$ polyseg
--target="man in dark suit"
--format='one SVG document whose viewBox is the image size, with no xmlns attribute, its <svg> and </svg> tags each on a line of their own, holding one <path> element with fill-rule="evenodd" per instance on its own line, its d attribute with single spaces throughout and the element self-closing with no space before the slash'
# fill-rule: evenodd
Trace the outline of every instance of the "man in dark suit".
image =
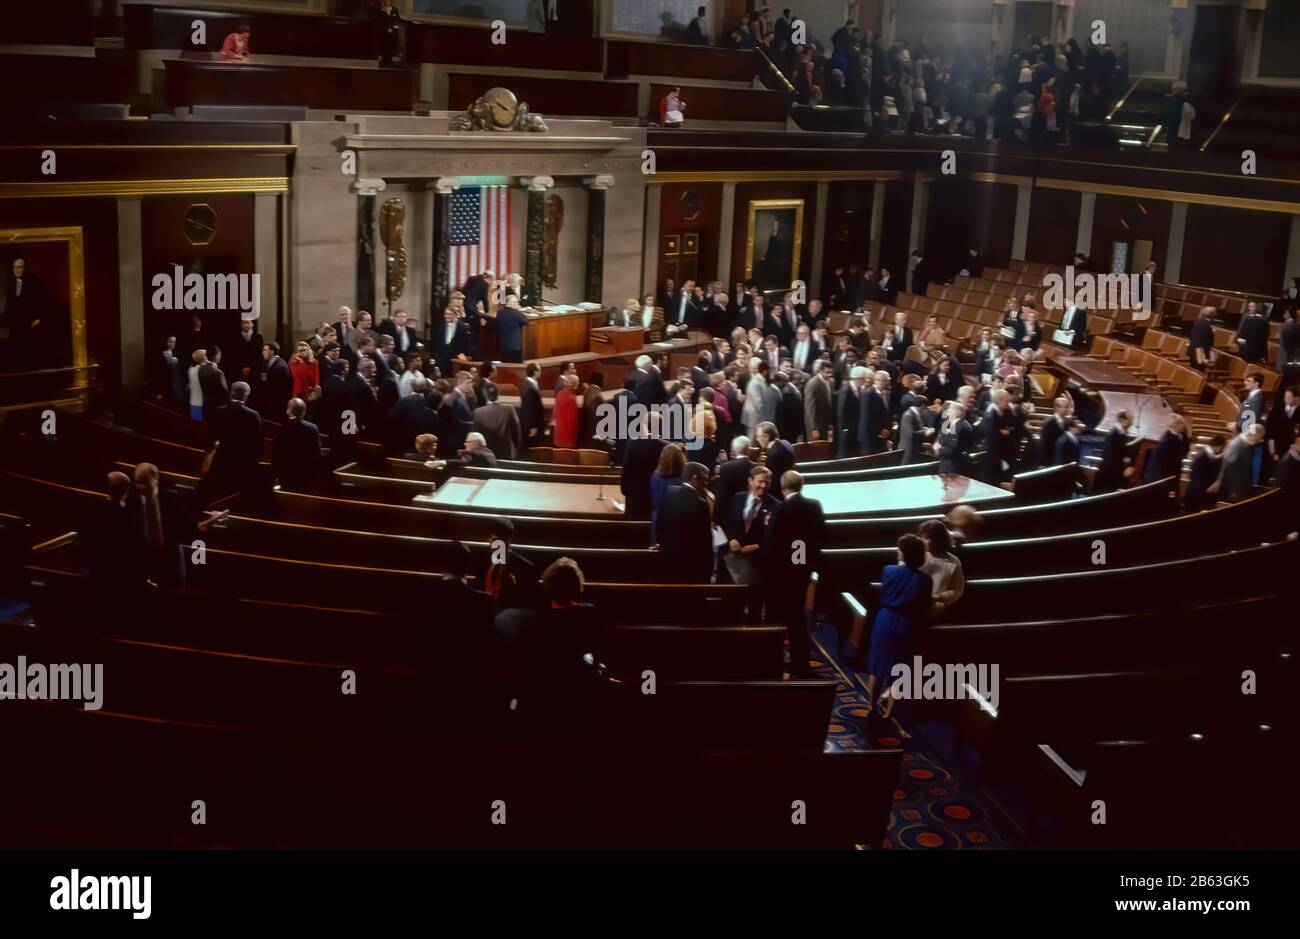
<svg viewBox="0 0 1300 939">
<path fill-rule="evenodd" d="M 838 458 L 857 456 L 865 452 L 861 435 L 861 423 L 865 403 L 863 399 L 865 395 L 870 373 L 866 366 L 853 366 L 848 379 L 838 393 L 835 430 L 836 454 Z"/>
<path fill-rule="evenodd" d="M 342 435 L 354 439 L 363 438 L 367 440 L 378 442 L 383 428 L 383 414 L 380 410 L 377 381 L 377 370 L 374 361 L 363 357 L 358 364 L 358 371 L 347 379 L 347 404 L 352 413 L 352 434 L 348 434 L 349 425 L 345 417 Z"/>
<path fill-rule="evenodd" d="M 895 314 L 893 340 L 888 352 L 887 358 L 892 362 L 900 362 L 904 361 L 907 351 L 914 343 L 914 336 L 912 331 L 907 325 L 906 321 L 907 313 L 900 311 Z"/>
<path fill-rule="evenodd" d="M 635 378 L 635 386 L 634 390 L 637 400 L 648 407 L 666 402 L 667 395 L 662 376 L 648 355 L 641 355 L 636 360 L 636 370 L 632 373 Z"/>
<path fill-rule="evenodd" d="M 688 328 L 693 327 L 698 322 L 699 310 L 694 298 L 694 281 L 687 280 L 682 286 L 678 294 L 664 310 L 665 329 L 668 336 L 685 335 Z"/>
<path fill-rule="evenodd" d="M 795 468 L 795 457 L 792 445 L 787 440 L 780 438 L 777 426 L 769 421 L 758 424 L 756 431 L 756 442 L 761 452 L 760 462 L 770 470 L 774 479 L 781 479 L 783 474 Z M 780 492 L 772 492 L 773 497 L 780 499 Z"/>
<path fill-rule="evenodd" d="M 209 422 L 209 445 L 216 448 L 210 467 L 198 489 L 198 501 L 203 504 L 234 492 L 250 494 L 259 473 L 259 463 L 263 447 L 262 420 L 258 413 L 245 405 L 250 392 L 249 385 L 241 381 L 232 385 L 229 403 L 215 410 Z"/>
<path fill-rule="evenodd" d="M 408 324 L 408 315 L 407 311 L 400 309 L 394 312 L 392 316 L 379 324 L 377 332 L 390 337 L 394 340 L 394 353 L 404 357 L 421 347 L 414 330 Z"/>
<path fill-rule="evenodd" d="M 1072 399 L 1062 394 L 1053 400 L 1053 415 L 1046 420 L 1040 432 L 1039 443 L 1039 461 L 1041 466 L 1046 467 L 1054 465 L 1055 445 L 1067 428 L 1072 412 Z"/>
<path fill-rule="evenodd" d="M 473 379 L 471 373 L 467 371 L 455 372 L 455 387 L 443 402 L 447 413 L 447 420 L 441 421 L 443 434 L 440 436 L 441 450 L 447 454 L 454 455 L 464 448 L 468 435 L 473 429 L 473 408 L 471 403 L 473 394 Z"/>
<path fill-rule="evenodd" d="M 620 476 L 620 490 L 625 498 L 625 516 L 630 519 L 647 519 L 651 517 L 651 499 L 650 486 L 651 476 L 655 472 L 665 441 L 657 438 L 657 425 L 654 430 L 648 430 L 641 435 L 628 441 Z"/>
<path fill-rule="evenodd" d="M 239 334 L 233 340 L 223 363 L 223 369 L 229 382 L 242 381 L 248 382 L 252 387 L 257 387 L 264 367 L 263 351 L 264 347 L 264 339 L 256 330 L 252 320 L 242 320 Z"/>
<path fill-rule="evenodd" d="M 821 346 L 812 337 L 810 327 L 806 324 L 800 324 L 797 329 L 793 338 L 793 343 L 790 347 L 790 356 L 793 367 L 805 373 L 812 373 L 815 363 L 822 357 L 823 351 Z"/>
<path fill-rule="evenodd" d="M 449 307 L 444 311 L 442 321 L 433 327 L 433 357 L 441 377 L 450 377 L 453 372 L 453 361 L 458 357 L 467 357 L 471 349 L 471 338 L 465 324 L 459 321 L 454 309 Z"/>
<path fill-rule="evenodd" d="M 733 498 L 723 527 L 728 540 L 728 553 L 723 559 L 734 583 L 750 585 L 755 588 L 747 613 L 750 617 L 756 613 L 758 604 L 757 587 L 761 583 L 762 563 L 761 549 L 771 510 L 779 503 L 770 493 L 771 473 L 765 466 L 756 466 L 750 471 L 747 483 L 747 491 L 738 493 Z"/>
<path fill-rule="evenodd" d="M 1262 373 L 1256 372 L 1250 372 L 1245 376 L 1243 381 L 1245 396 L 1236 422 L 1238 432 L 1244 431 L 1251 424 L 1263 422 L 1265 412 L 1264 393 L 1262 389 L 1263 379 Z"/>
<path fill-rule="evenodd" d="M 522 444 L 522 434 L 521 425 L 515 409 L 499 402 L 497 387 L 493 385 L 486 390 L 488 403 L 474 410 L 472 422 L 473 429 L 483 435 L 489 448 L 499 459 L 515 460 Z"/>
<path fill-rule="evenodd" d="M 155 465 L 143 463 L 136 466 L 132 477 L 133 489 L 125 502 L 132 524 L 142 535 L 145 546 L 144 562 L 149 576 L 161 583 L 183 586 L 185 578 L 185 559 L 189 557 L 189 550 L 182 552 L 181 545 L 188 547 L 196 535 L 205 532 L 222 513 L 214 511 L 207 512 L 201 521 L 196 521 L 187 498 L 179 492 L 161 487 L 159 470 Z"/>
<path fill-rule="evenodd" d="M 1187 352 L 1190 364 L 1198 370 L 1205 371 L 1211 362 L 1214 344 L 1213 323 L 1215 312 L 1214 307 L 1206 306 L 1201 308 L 1191 327 Z"/>
<path fill-rule="evenodd" d="M 93 513 L 80 524 L 79 540 L 99 609 L 111 619 L 107 625 L 116 626 L 128 625 L 131 618 L 137 616 L 146 577 L 144 533 L 133 521 L 128 502 L 132 486 L 130 477 L 120 472 L 111 472 L 107 478 L 108 502 L 97 506 Z"/>
<path fill-rule="evenodd" d="M 832 309 L 848 309 L 854 307 L 850 276 L 843 265 L 837 265 L 834 269 L 827 289 L 832 302 Z"/>
<path fill-rule="evenodd" d="M 288 401 L 292 394 L 293 382 L 291 370 L 288 365 L 279 354 L 279 346 L 275 343 L 269 342 L 263 345 L 264 368 L 259 378 L 257 395 L 255 397 L 258 412 L 266 419 L 279 421 L 284 414 Z"/>
<path fill-rule="evenodd" d="M 981 469 L 981 481 L 996 486 L 1002 481 L 1005 470 L 1003 464 L 1011 464 L 1010 439 L 1013 427 L 1013 422 L 1009 404 L 1011 396 L 1003 389 L 998 389 L 993 392 L 991 401 L 979 426 L 981 439 L 985 452 Z M 1059 460 L 1061 441 L 1057 442 L 1058 463 L 1077 461 L 1078 438 L 1074 438 L 1074 459 Z"/>
<path fill-rule="evenodd" d="M 713 572 L 714 558 L 712 534 L 712 514 L 707 495 L 710 471 L 702 464 L 691 462 L 685 466 L 683 485 L 671 487 L 664 493 L 654 517 L 652 540 L 658 545 L 661 576 L 666 583 L 708 583 Z"/>
<path fill-rule="evenodd" d="M 1275 462 L 1280 460 L 1290 448 L 1293 441 L 1300 436 L 1300 388 L 1290 387 L 1283 392 L 1282 400 L 1276 403 L 1270 411 L 1265 423 L 1266 441 L 1265 463 L 1260 479 L 1267 480 Z"/>
<path fill-rule="evenodd" d="M 880 267 L 879 278 L 875 283 L 874 298 L 877 302 L 891 306 L 895 304 L 897 297 L 897 288 L 892 279 L 892 275 L 888 268 Z"/>
<path fill-rule="evenodd" d="M 1101 462 L 1093 483 L 1093 494 L 1102 494 L 1118 490 L 1134 472 L 1134 456 L 1128 432 L 1133 422 L 1131 414 L 1125 410 L 1121 410 L 1116 417 L 1116 426 L 1111 429 L 1103 444 Z"/>
<path fill-rule="evenodd" d="M 1192 461 L 1188 486 L 1183 495 L 1183 507 L 1188 512 L 1195 512 L 1215 507 L 1217 488 L 1212 489 L 1215 485 L 1222 468 L 1222 457 L 1226 444 L 1223 435 L 1214 435 L 1207 446 L 1201 446 Z"/>
<path fill-rule="evenodd" d="M 202 393 L 204 420 L 210 420 L 214 411 L 229 401 L 229 384 L 220 368 L 222 357 L 222 350 L 214 344 L 210 344 L 207 351 L 207 359 L 198 366 L 197 379 Z"/>
<path fill-rule="evenodd" d="M 520 387 L 520 401 L 519 414 L 522 444 L 525 449 L 538 443 L 545 432 L 546 422 L 538 379 L 541 372 L 540 367 L 535 363 L 528 363 L 525 369 L 525 378 Z"/>
<path fill-rule="evenodd" d="M 466 437 L 461 459 L 464 465 L 476 467 L 488 468 L 497 466 L 497 458 L 494 452 L 487 447 L 485 438 L 481 433 L 471 432 Z"/>
<path fill-rule="evenodd" d="M 736 494 L 746 490 L 750 471 L 759 464 L 749 458 L 751 443 L 748 437 L 741 435 L 733 439 L 731 447 L 731 458 L 720 464 L 713 487 L 717 509 L 721 521 L 729 509 L 732 500 Z"/>
<path fill-rule="evenodd" d="M 807 588 L 813 573 L 820 570 L 821 551 L 825 538 L 825 519 L 821 503 L 802 495 L 803 480 L 799 473 L 789 469 L 780 478 L 784 499 L 771 510 L 761 549 L 770 610 L 769 617 L 786 626 L 790 649 L 790 674 L 793 679 L 809 678 L 809 640 L 805 610 Z"/>
<path fill-rule="evenodd" d="M 874 378 L 874 385 L 867 388 L 862 395 L 858 435 L 864 453 L 871 454 L 881 453 L 889 450 L 889 441 L 892 424 L 891 383 L 887 374 L 883 370 L 876 372 Z"/>
<path fill-rule="evenodd" d="M 496 278 L 493 271 L 486 271 L 470 277 L 463 287 L 463 303 L 467 328 L 470 337 L 472 350 L 477 352 L 481 318 L 486 317 L 490 302 L 491 283 Z"/>
<path fill-rule="evenodd" d="M 773 380 L 773 385 L 780 394 L 776 416 L 776 424 L 783 439 L 793 444 L 805 436 L 804 415 L 804 401 L 784 371 L 778 371 Z"/>
<path fill-rule="evenodd" d="M 928 433 L 922 418 L 923 399 L 913 397 L 902 411 L 899 420 L 899 447 L 903 452 L 902 462 L 906 464 L 919 463 L 925 459 L 922 452 L 922 447 Z"/>
<path fill-rule="evenodd" d="M 1066 428 L 1056 442 L 1053 457 L 1053 465 L 1065 465 L 1071 463 L 1078 463 L 1080 452 L 1080 442 L 1079 437 L 1085 426 L 1082 421 L 1071 419 Z M 986 417 L 984 421 L 996 421 L 996 419 Z"/>
<path fill-rule="evenodd" d="M 1259 310 L 1256 302 L 1252 300 L 1247 303 L 1246 310 L 1233 341 L 1234 345 L 1245 362 L 1253 364 L 1263 361 L 1266 355 L 1269 335 L 1269 321 Z"/>
<path fill-rule="evenodd" d="M 289 491 L 310 491 L 313 475 L 321 469 L 323 464 L 319 430 L 315 424 L 305 420 L 306 403 L 298 398 L 292 398 L 288 405 L 286 420 L 277 435 L 273 451 L 272 463 L 274 475 L 281 489 Z"/>
<path fill-rule="evenodd" d="M 524 333 L 529 321 L 527 314 L 520 308 L 518 298 L 511 296 L 506 298 L 506 303 L 498 308 L 495 316 L 501 360 L 505 362 L 516 363 L 523 361 Z"/>
<path fill-rule="evenodd" d="M 13 258 L 13 274 L 5 285 L 4 321 L 0 321 L 9 331 L 9 341 L 20 357 L 35 353 L 32 341 L 43 332 L 42 327 L 49 316 L 49 296 L 39 278 L 27 268 L 27 260 L 20 258 Z M 15 371 L 32 371 L 40 363 L 27 363 L 30 367 L 22 368 L 23 363 L 21 357 L 10 363 Z M 203 349 L 202 345 L 194 349 Z"/>
<path fill-rule="evenodd" d="M 414 440 L 421 434 L 439 435 L 441 431 L 438 415 L 430 408 L 428 398 L 429 382 L 421 375 L 416 375 L 410 385 L 410 392 L 400 397 L 387 413 L 384 437 L 384 449 L 386 453 L 395 454 L 409 451 Z"/>
</svg>

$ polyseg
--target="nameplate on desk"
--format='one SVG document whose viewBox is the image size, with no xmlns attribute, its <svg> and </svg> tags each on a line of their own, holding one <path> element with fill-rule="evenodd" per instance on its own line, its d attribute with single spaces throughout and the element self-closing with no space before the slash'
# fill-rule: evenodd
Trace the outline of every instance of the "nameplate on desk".
<svg viewBox="0 0 1300 939">
<path fill-rule="evenodd" d="M 427 494 L 421 494 L 413 497 L 412 502 L 419 504 L 441 504 L 437 502 L 436 493 L 429 493 Z"/>
</svg>

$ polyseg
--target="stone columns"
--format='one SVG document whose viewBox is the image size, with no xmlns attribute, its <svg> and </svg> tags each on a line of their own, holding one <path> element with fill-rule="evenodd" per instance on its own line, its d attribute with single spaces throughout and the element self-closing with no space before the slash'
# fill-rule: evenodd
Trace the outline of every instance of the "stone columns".
<svg viewBox="0 0 1300 939">
<path fill-rule="evenodd" d="M 716 278 L 723 283 L 725 290 L 729 295 L 733 292 L 734 284 L 731 273 L 736 182 L 724 182 L 722 192 Z"/>
<path fill-rule="evenodd" d="M 548 176 L 521 177 L 521 184 L 527 188 L 528 194 L 526 226 L 524 292 L 520 302 L 525 306 L 531 306 L 540 302 L 542 295 L 542 272 L 544 229 L 544 205 L 545 193 L 554 186 L 554 179 Z"/>
<path fill-rule="evenodd" d="M 117 200 L 117 233 L 119 276 L 119 318 L 120 324 L 122 389 L 131 395 L 145 379 L 146 352 L 156 351 L 160 356 L 163 349 L 145 350 L 145 305 L 141 245 L 141 196 L 119 196 Z"/>
<path fill-rule="evenodd" d="M 386 188 L 386 182 L 380 178 L 358 178 L 351 186 L 352 191 L 357 194 L 357 234 L 355 310 L 374 311 L 376 295 L 375 268 L 375 197 Z"/>
<path fill-rule="evenodd" d="M 1032 193 L 1032 186 L 1028 184 L 1017 185 L 1017 198 L 1013 230 L 1013 242 L 1011 256 L 1013 260 L 1025 260 L 1026 256 Z"/>
<path fill-rule="evenodd" d="M 595 303 L 603 303 L 603 287 L 606 192 L 614 183 L 613 175 L 599 175 L 583 179 L 588 189 L 588 210 L 584 289 L 584 300 Z"/>
<path fill-rule="evenodd" d="M 456 177 L 442 177 L 434 182 L 434 229 L 432 263 L 432 308 L 428 316 L 428 323 L 433 324 L 438 322 L 449 301 L 451 291 L 455 285 L 449 284 L 450 212 L 450 194 L 460 187 L 460 179 Z"/>
</svg>

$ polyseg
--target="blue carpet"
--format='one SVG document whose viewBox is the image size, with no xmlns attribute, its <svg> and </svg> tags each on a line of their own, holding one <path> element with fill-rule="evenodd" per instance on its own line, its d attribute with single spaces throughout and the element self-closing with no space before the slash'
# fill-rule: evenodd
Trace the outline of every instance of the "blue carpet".
<svg viewBox="0 0 1300 939">
<path fill-rule="evenodd" d="M 909 725 L 905 728 L 912 738 L 903 740 L 878 723 L 873 737 L 868 726 L 867 697 L 862 678 L 846 664 L 838 662 L 830 652 L 836 645 L 835 629 L 827 627 L 813 633 L 813 665 L 816 676 L 838 681 L 837 696 L 826 744 L 827 751 L 856 749 L 868 746 L 903 747 L 904 753 L 883 848 L 890 849 L 935 850 L 1009 849 L 1023 846 L 977 788 L 963 779 L 956 763 L 940 757 L 948 730 L 945 725 Z"/>
</svg>

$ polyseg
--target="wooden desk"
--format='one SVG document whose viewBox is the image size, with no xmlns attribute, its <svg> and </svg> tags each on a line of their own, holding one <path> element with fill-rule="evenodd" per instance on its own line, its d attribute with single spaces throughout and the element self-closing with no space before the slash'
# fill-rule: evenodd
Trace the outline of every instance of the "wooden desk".
<svg viewBox="0 0 1300 939">
<path fill-rule="evenodd" d="M 958 477 L 945 487 L 944 479 L 937 474 L 884 480 L 804 485 L 804 495 L 821 502 L 826 515 L 857 515 L 869 513 L 881 513 L 900 516 L 935 507 L 969 503 L 985 506 L 1011 500 L 1013 495 L 1004 489 L 964 477 Z"/>
<path fill-rule="evenodd" d="M 639 350 L 646 342 L 646 330 L 639 326 L 628 327 L 603 326 L 590 329 L 588 351 L 604 354 Z"/>
<path fill-rule="evenodd" d="M 1152 441 L 1157 441 L 1169 427 L 1175 412 L 1165 399 L 1158 395 L 1103 391 L 1099 393 L 1105 416 L 1097 423 L 1096 432 L 1107 433 L 1115 426 L 1115 416 L 1122 410 L 1128 410 L 1135 422 L 1128 432 L 1132 436 L 1139 436 Z"/>
<path fill-rule="evenodd" d="M 538 380 L 544 395 L 553 389 L 561 364 L 566 361 L 575 362 L 581 381 L 587 381 L 592 372 L 598 371 L 604 374 L 603 388 L 616 391 L 621 390 L 623 378 L 635 368 L 635 359 L 642 353 L 652 356 L 659 353 L 669 353 L 672 368 L 693 365 L 700 349 L 712 347 L 712 339 L 705 334 L 700 338 L 682 339 L 650 344 L 624 352 L 587 352 L 532 359 L 543 369 Z M 497 384 L 513 384 L 521 388 L 524 380 L 524 363 L 498 363 Z M 675 377 L 675 372 L 671 371 L 664 377 L 670 380 Z"/>
<path fill-rule="evenodd" d="M 561 313 L 546 313 L 530 314 L 523 335 L 523 356 L 526 361 L 561 356 L 569 356 L 588 352 L 588 325 L 590 313 L 580 310 L 573 310 Z M 497 330 L 491 316 L 480 332 L 480 347 L 485 358 L 494 359 L 499 356 L 500 350 Z"/>
<path fill-rule="evenodd" d="M 1149 390 L 1147 383 L 1109 362 L 1082 356 L 1069 356 L 1054 358 L 1055 364 L 1069 376 L 1097 391 L 1114 391 L 1140 394 Z"/>
<path fill-rule="evenodd" d="M 431 496 L 417 496 L 414 504 L 513 515 L 545 514 L 555 516 L 602 516 L 623 517 L 623 496 L 616 485 L 603 486 L 604 501 L 596 499 L 601 490 L 598 485 L 578 483 L 546 483 L 544 494 L 539 492 L 539 484 L 535 482 L 495 479 L 480 480 L 455 477 L 450 479 Z"/>
</svg>

